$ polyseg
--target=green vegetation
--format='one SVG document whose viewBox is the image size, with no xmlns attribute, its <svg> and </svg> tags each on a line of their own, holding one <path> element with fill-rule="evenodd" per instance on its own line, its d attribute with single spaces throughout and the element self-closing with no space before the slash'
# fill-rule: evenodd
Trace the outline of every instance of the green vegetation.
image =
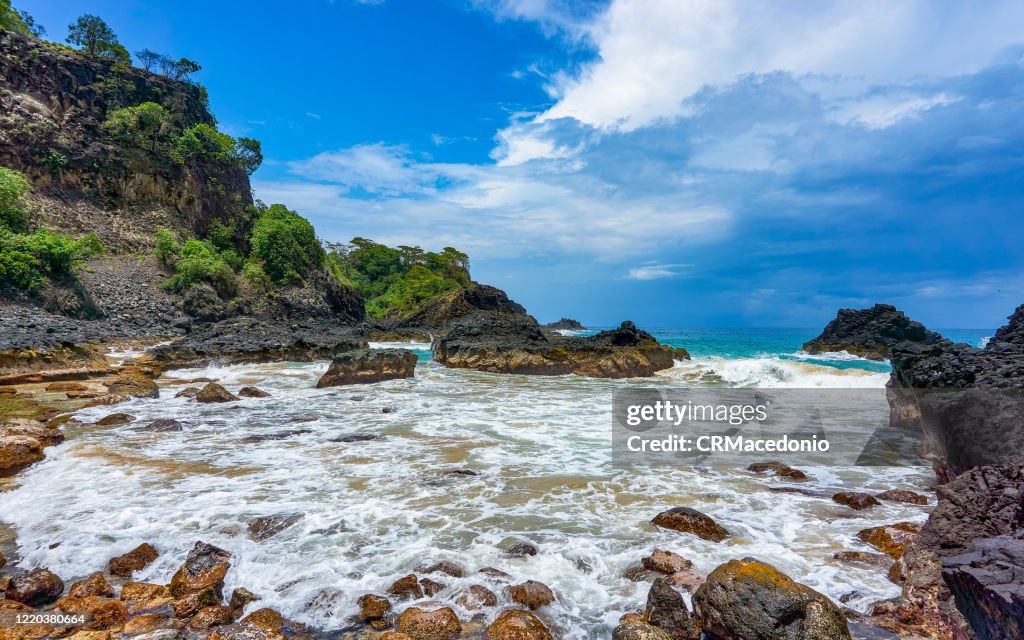
<svg viewBox="0 0 1024 640">
<path fill-rule="evenodd" d="M 0 167 L 0 228 L 6 228 L 16 231 L 23 228 L 27 212 L 26 194 L 32 190 L 31 186 L 21 173 L 4 167 Z"/>
<path fill-rule="evenodd" d="M 416 246 L 401 246 L 393 248 L 362 238 L 354 238 L 348 246 L 329 244 L 330 252 L 327 262 L 329 270 L 338 270 L 343 278 L 352 283 L 365 299 L 367 314 L 376 317 L 390 317 L 407 315 L 414 312 L 426 301 L 439 295 L 471 285 L 468 255 L 450 247 L 446 247 L 440 252 L 428 252 Z"/>
<path fill-rule="evenodd" d="M 299 281 L 324 265 L 324 251 L 311 224 L 304 218 L 280 204 L 274 204 L 262 212 L 254 224 L 250 238 L 251 248 L 251 257 L 262 262 L 262 269 L 274 284 L 285 284 Z"/>
<path fill-rule="evenodd" d="M 217 162 L 233 163 L 241 167 L 250 175 L 259 167 L 263 159 L 260 142 L 250 138 L 236 139 L 225 133 L 218 131 L 216 127 L 209 124 L 201 123 L 187 129 L 177 138 L 171 151 L 172 156 L 181 164 L 191 159 L 199 159 Z"/>
<path fill-rule="evenodd" d="M 46 168 L 52 177 L 58 178 L 62 175 L 63 171 L 66 166 L 68 161 L 65 155 L 52 148 L 50 148 L 39 157 L 39 163 Z"/>
<path fill-rule="evenodd" d="M 111 111 L 103 125 L 105 132 L 125 143 L 136 147 L 147 148 L 151 151 L 156 151 L 158 142 L 162 134 L 166 134 L 171 122 L 170 113 L 160 105 L 153 102 L 146 102 L 136 106 L 125 107 Z"/>
<path fill-rule="evenodd" d="M 98 16 L 86 14 L 79 17 L 75 22 L 68 26 L 68 35 L 65 41 L 77 46 L 88 54 L 106 57 L 119 61 L 125 61 L 130 62 L 130 57 L 126 49 L 119 43 L 113 30 Z"/>
<path fill-rule="evenodd" d="M 31 15 L 26 12 L 13 9 L 10 0 L 0 0 L 0 29 L 11 31 L 34 37 L 40 37 L 45 34 L 45 30 L 42 26 L 37 24 Z"/>
<path fill-rule="evenodd" d="M 31 234 L 16 233 L 6 228 L 0 228 L 0 286 L 11 287 L 33 293 L 43 285 L 48 277 L 60 277 L 70 275 L 87 259 L 103 253 L 103 246 L 96 234 L 90 234 L 80 239 L 76 239 L 47 230 L 38 230 Z"/>
<path fill-rule="evenodd" d="M 209 284 L 223 298 L 227 299 L 237 295 L 238 283 L 232 262 L 241 263 L 235 250 L 218 250 L 210 240 L 190 239 L 180 245 L 171 232 L 162 229 L 157 232 L 157 241 L 154 253 L 161 262 L 174 268 L 174 274 L 164 283 L 167 289 L 177 292 L 183 292 L 195 284 L 204 283 Z"/>
</svg>

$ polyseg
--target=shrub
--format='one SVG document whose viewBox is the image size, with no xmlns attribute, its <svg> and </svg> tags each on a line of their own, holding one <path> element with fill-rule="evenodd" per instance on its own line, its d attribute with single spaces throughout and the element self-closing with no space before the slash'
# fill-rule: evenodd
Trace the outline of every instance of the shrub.
<svg viewBox="0 0 1024 640">
<path fill-rule="evenodd" d="M 50 148 L 40 156 L 39 163 L 44 166 L 53 178 L 59 178 L 67 164 L 68 161 L 66 156 L 52 148 Z"/>
<path fill-rule="evenodd" d="M 203 282 L 210 284 L 223 299 L 231 298 L 237 294 L 237 279 L 234 271 L 217 250 L 209 242 L 192 239 L 182 245 L 178 259 L 175 265 L 175 274 L 164 284 L 169 290 L 182 292 L 195 284 Z"/>
<path fill-rule="evenodd" d="M 181 246 L 176 237 L 171 231 L 162 228 L 157 230 L 155 235 L 154 256 L 165 266 L 173 266 L 177 261 L 181 251 Z"/>
<path fill-rule="evenodd" d="M 302 279 L 323 265 L 324 251 L 311 224 L 304 218 L 280 204 L 273 204 L 255 222 L 250 238 L 252 257 L 263 262 L 263 269 L 272 282 L 279 284 L 294 282 Z"/>
<path fill-rule="evenodd" d="M 235 243 L 235 237 L 237 233 L 236 227 L 234 223 L 226 224 L 218 220 L 215 220 L 209 224 L 206 233 L 206 239 L 210 241 L 218 250 L 230 250 L 234 249 Z"/>
<path fill-rule="evenodd" d="M 146 102 L 139 105 L 116 109 L 110 113 L 103 124 L 104 130 L 110 135 L 130 145 L 156 151 L 158 142 L 161 134 L 165 134 L 170 122 L 170 113 L 159 104 L 152 102 Z"/>
<path fill-rule="evenodd" d="M 371 316 L 382 317 L 386 315 L 406 315 L 416 310 L 420 304 L 439 295 L 458 288 L 459 284 L 453 280 L 444 278 L 422 265 L 414 265 L 406 274 L 391 285 L 385 294 L 369 301 L 367 311 Z"/>
<path fill-rule="evenodd" d="M 200 123 L 183 131 L 176 141 L 172 150 L 172 155 L 176 161 L 182 164 L 191 159 L 230 163 L 241 168 L 251 175 L 262 163 L 263 158 L 260 141 L 249 138 L 241 138 L 237 140 L 228 134 L 218 131 L 214 125 Z"/>
<path fill-rule="evenodd" d="M 30 253 L 5 246 L 0 248 L 0 285 L 9 286 L 32 293 L 36 291 L 43 284 L 44 280 L 38 260 Z M 0 242 L 4 239 L 0 231 Z"/>
<path fill-rule="evenodd" d="M 261 295 L 266 295 L 272 290 L 273 284 L 264 271 L 260 263 L 250 260 L 244 264 L 242 271 L 242 277 L 253 290 Z"/>
<path fill-rule="evenodd" d="M 103 245 L 94 233 L 77 240 L 68 236 L 47 230 L 38 230 L 31 234 L 21 234 L 6 230 L 0 230 L 0 284 L 32 292 L 38 289 L 45 281 L 48 276 L 69 276 L 84 260 L 103 253 Z"/>
<path fill-rule="evenodd" d="M 13 230 L 17 230 L 23 227 L 27 213 L 27 206 L 23 197 L 33 188 L 20 172 L 0 166 L 0 227 L 5 226 Z"/>
</svg>

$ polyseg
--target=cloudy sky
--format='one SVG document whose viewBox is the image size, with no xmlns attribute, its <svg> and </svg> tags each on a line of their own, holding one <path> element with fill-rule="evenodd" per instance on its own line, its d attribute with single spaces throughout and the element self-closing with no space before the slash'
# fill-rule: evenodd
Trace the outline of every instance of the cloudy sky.
<svg viewBox="0 0 1024 640">
<path fill-rule="evenodd" d="M 119 0 L 64 2 L 35 1 L 29 8 L 56 40 L 79 12 L 104 16 L 130 50 L 147 47 L 197 59 L 222 128 L 263 140 L 267 161 L 253 181 L 258 197 L 300 210 L 332 242 L 362 236 L 391 244 L 452 245 L 470 253 L 475 279 L 501 286 L 542 320 L 568 315 L 596 325 L 630 318 L 648 326 L 821 326 L 840 307 L 892 302 L 933 327 L 992 328 L 1024 300 L 1024 3 L 1017 1 L 740 2 L 693 0 L 436 0 L 250 2 L 242 12 L 228 3 Z"/>
</svg>

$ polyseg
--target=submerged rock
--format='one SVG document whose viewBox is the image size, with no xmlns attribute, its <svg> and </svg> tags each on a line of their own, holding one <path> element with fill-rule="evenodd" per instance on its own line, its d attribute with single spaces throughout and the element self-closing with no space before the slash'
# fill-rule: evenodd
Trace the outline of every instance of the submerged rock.
<svg viewBox="0 0 1024 640">
<path fill-rule="evenodd" d="M 909 490 L 892 489 L 875 495 L 875 497 L 881 500 L 900 502 L 911 504 L 924 505 L 928 503 L 927 497 Z"/>
<path fill-rule="evenodd" d="M 219 384 L 214 382 L 210 382 L 205 385 L 198 393 L 195 398 L 198 403 L 220 403 L 236 401 L 240 399 Z"/>
<path fill-rule="evenodd" d="M 755 463 L 748 466 L 747 470 L 757 473 L 770 473 L 782 477 L 793 479 L 806 479 L 807 477 L 804 472 L 777 461 L 767 461 L 769 462 Z"/>
<path fill-rule="evenodd" d="M 158 433 L 175 432 L 182 431 L 183 427 L 182 423 L 173 419 L 158 419 L 143 427 L 138 427 L 138 431 Z"/>
<path fill-rule="evenodd" d="M 113 558 L 109 562 L 109 567 L 112 574 L 124 577 L 130 577 L 134 572 L 142 569 L 159 557 L 158 551 L 151 545 L 147 543 L 143 543 L 134 549 L 123 555 Z"/>
<path fill-rule="evenodd" d="M 710 517 L 694 509 L 686 507 L 676 507 L 660 513 L 651 520 L 654 525 L 673 530 L 696 535 L 703 539 L 715 542 L 722 542 L 730 533 Z"/>
<path fill-rule="evenodd" d="M 183 389 L 175 394 L 175 398 L 183 397 L 190 398 L 196 398 L 200 392 L 200 389 L 196 387 L 188 387 Z"/>
<path fill-rule="evenodd" d="M 252 386 L 244 386 L 238 391 L 238 396 L 243 397 L 256 398 L 271 397 L 271 394 L 256 387 Z"/>
<path fill-rule="evenodd" d="M 840 492 L 832 495 L 832 500 L 838 504 L 844 505 L 856 510 L 863 510 L 880 504 L 879 501 L 869 494 L 861 492 Z"/>
<path fill-rule="evenodd" d="M 119 426 L 131 423 L 135 420 L 135 417 L 130 414 L 124 413 L 113 413 L 102 418 L 94 423 L 98 426 Z"/>
<path fill-rule="evenodd" d="M 293 513 L 282 513 L 256 518 L 250 521 L 247 526 L 249 538 L 257 542 L 265 540 L 290 527 L 301 520 L 305 514 Z"/>
<path fill-rule="evenodd" d="M 456 596 L 455 601 L 466 609 L 471 610 L 479 609 L 483 607 L 492 607 L 497 605 L 497 596 L 490 589 L 478 584 L 471 585 Z"/>
<path fill-rule="evenodd" d="M 107 385 L 110 396 L 120 396 L 144 398 L 159 398 L 159 387 L 146 373 L 139 369 L 129 368 L 123 371 L 120 376 Z"/>
<path fill-rule="evenodd" d="M 346 385 L 374 383 L 389 380 L 413 377 L 417 358 L 413 352 L 403 349 L 389 349 L 373 350 L 365 349 L 342 354 L 334 358 L 328 370 L 318 381 L 317 388 Z"/>
<path fill-rule="evenodd" d="M 884 360 L 890 358 L 894 345 L 906 341 L 933 344 L 942 339 L 940 335 L 925 328 L 921 323 L 911 320 L 902 312 L 888 304 L 877 304 L 867 309 L 841 309 L 833 321 L 827 325 L 819 336 L 803 345 L 803 350 L 809 353 L 837 352 L 843 351 L 873 360 Z"/>
<path fill-rule="evenodd" d="M 845 617 L 839 607 L 822 594 L 793 580 L 770 565 L 749 558 L 742 560 L 732 560 L 716 568 L 694 594 L 693 601 L 696 613 L 705 632 L 724 639 L 765 640 L 849 640 L 851 637 Z"/>
<path fill-rule="evenodd" d="M 538 548 L 530 542 L 521 541 L 514 543 L 505 549 L 504 553 L 507 557 L 520 558 L 530 556 L 536 556 L 538 552 Z"/>
</svg>

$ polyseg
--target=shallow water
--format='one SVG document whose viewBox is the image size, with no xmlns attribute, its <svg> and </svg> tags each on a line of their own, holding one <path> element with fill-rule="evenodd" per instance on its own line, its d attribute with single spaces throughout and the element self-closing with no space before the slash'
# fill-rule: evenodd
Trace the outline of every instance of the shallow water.
<svg viewBox="0 0 1024 640">
<path fill-rule="evenodd" d="M 664 468 L 624 470 L 611 465 L 610 436 L 611 391 L 619 386 L 882 386 L 888 377 L 871 362 L 844 368 L 810 363 L 800 356 L 731 357 L 698 356 L 651 380 L 615 381 L 578 378 L 509 376 L 445 369 L 423 356 L 414 378 L 357 388 L 314 389 L 328 363 L 258 365 L 175 371 L 163 381 L 162 397 L 84 410 L 80 419 L 92 421 L 117 410 L 138 417 L 133 425 L 78 430 L 18 479 L 21 487 L 0 497 L 2 519 L 16 526 L 19 553 L 31 564 L 47 566 L 67 579 L 104 568 L 108 559 L 148 540 L 161 550 L 161 558 L 134 578 L 165 583 L 198 538 L 233 552 L 227 587 L 245 586 L 290 617 L 330 629 L 343 627 L 361 593 L 378 592 L 425 562 L 450 558 L 472 571 L 487 565 L 550 585 L 559 600 L 543 615 L 568 638 L 606 637 L 620 615 L 643 605 L 648 585 L 623 579 L 623 571 L 656 547 L 679 552 L 705 573 L 727 560 L 751 555 L 769 561 L 802 582 L 858 609 L 899 592 L 881 570 L 845 565 L 830 559 L 835 550 L 868 548 L 853 537 L 861 528 L 899 520 L 924 521 L 927 508 L 888 502 L 861 514 L 830 502 L 829 495 L 843 488 L 876 492 L 897 487 L 926 492 L 933 475 L 925 468 L 809 468 L 810 480 L 797 485 L 811 495 L 769 490 L 797 484 L 733 469 Z M 690 506 L 711 515 L 734 535 L 718 544 L 650 526 L 652 516 L 671 506 Z M 202 405 L 173 397 L 182 379 L 213 377 L 232 390 L 252 383 L 274 395 L 222 405 Z M 260 543 L 248 539 L 245 527 L 252 518 L 281 513 L 303 513 L 299 523 Z M 518 539 L 533 541 L 541 554 L 527 559 L 504 558 L 502 548 Z M 171 417 L 186 423 L 183 432 L 147 433 L 134 430 L 152 420 Z M 438 578 L 450 587 L 433 599 L 446 601 L 458 586 L 480 582 L 500 593 L 500 585 L 472 575 L 464 579 Z M 307 604 L 324 589 L 341 592 L 331 605 L 310 608 Z M 378 440 L 344 443 L 334 440 L 353 434 L 377 434 Z M 246 443 L 245 439 L 269 435 L 278 438 Z M 453 475 L 455 470 L 473 470 L 480 475 Z"/>
</svg>

